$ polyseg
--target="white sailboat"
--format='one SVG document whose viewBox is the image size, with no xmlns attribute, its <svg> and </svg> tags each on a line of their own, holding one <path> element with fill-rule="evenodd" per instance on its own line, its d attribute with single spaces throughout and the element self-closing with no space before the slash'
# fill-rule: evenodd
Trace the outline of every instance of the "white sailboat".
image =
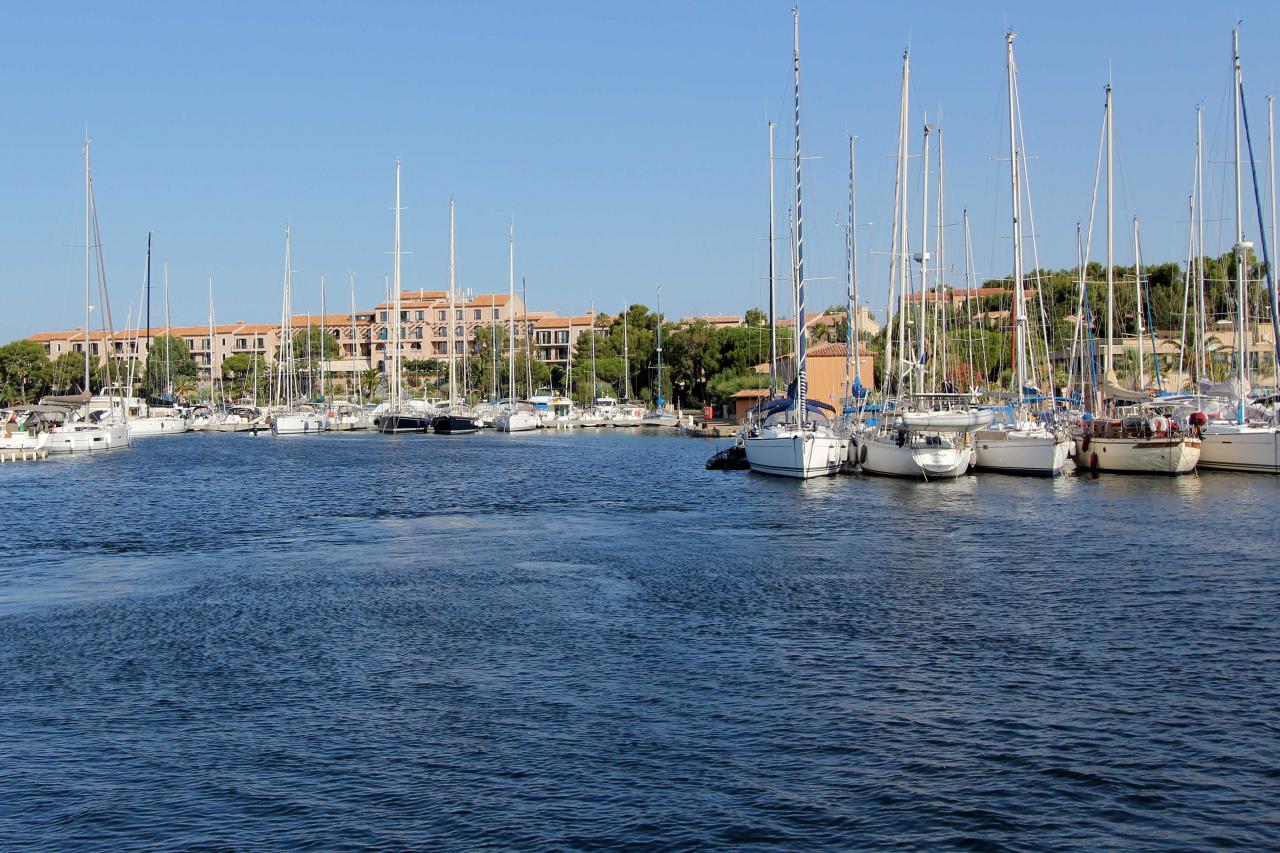
<svg viewBox="0 0 1280 853">
<path fill-rule="evenodd" d="M 842 468 L 848 453 L 848 440 L 836 433 L 830 420 L 835 411 L 824 404 L 807 400 L 807 333 L 805 321 L 805 294 L 801 158 L 799 12 L 793 8 L 794 128 L 796 240 L 796 263 L 793 277 L 796 296 L 796 376 L 794 396 L 772 401 L 765 406 L 758 423 L 744 439 L 745 454 L 751 470 L 761 473 L 804 479 L 835 474 Z"/>
<path fill-rule="evenodd" d="M 1247 388 L 1247 343 L 1249 337 L 1244 315 L 1247 298 L 1247 279 L 1248 257 L 1252 244 L 1244 239 L 1242 209 L 1240 127 L 1242 107 L 1242 77 L 1238 45 L 1239 33 L 1238 28 L 1233 31 L 1233 105 L 1235 156 L 1235 199 L 1236 233 L 1235 251 L 1237 313 L 1235 334 L 1237 343 L 1235 388 L 1238 394 L 1234 400 L 1234 418 L 1212 418 L 1201 430 L 1202 445 L 1199 465 L 1205 469 L 1280 474 L 1280 424 L 1263 421 L 1257 412 L 1252 419 L 1243 395 Z"/>
<path fill-rule="evenodd" d="M 1140 403 L 1116 408 L 1112 416 L 1087 419 L 1073 435 L 1076 467 L 1096 472 L 1101 471 L 1178 475 L 1194 470 L 1201 454 L 1201 441 L 1183 429 L 1174 416 L 1176 404 Z M 1106 339 L 1104 351 L 1103 385 L 1108 393 L 1119 399 L 1145 396 L 1117 388 L 1113 366 L 1114 351 L 1113 184 L 1113 150 L 1112 87 L 1108 84 L 1105 90 L 1104 112 L 1107 170 L 1107 296 Z"/>
<path fill-rule="evenodd" d="M 431 423 L 432 430 L 437 434 L 458 435 L 478 432 L 479 425 L 473 411 L 465 404 L 465 399 L 459 401 L 455 361 L 455 326 L 459 321 L 456 303 L 455 222 L 455 199 L 451 196 L 449 201 L 450 207 L 450 270 L 448 342 L 449 350 L 449 397 L 447 410 L 435 416 Z M 467 359 L 465 325 L 462 325 L 464 366 Z M 466 383 L 464 379 L 464 395 Z"/>
<path fill-rule="evenodd" d="M 678 428 L 679 417 L 667 407 L 667 402 L 663 396 L 662 365 L 662 332 L 663 318 L 661 312 L 661 286 L 657 289 L 656 302 L 656 380 L 653 400 L 655 405 L 645 412 L 639 423 L 640 426 L 649 427 Z"/>
<path fill-rule="evenodd" d="M 978 431 L 973 437 L 975 464 L 978 469 L 1045 476 L 1057 476 L 1067 462 L 1071 442 L 1064 431 L 1052 429 L 1036 421 L 1026 399 L 1026 366 L 1030 357 L 1024 287 L 1022 247 L 1022 192 L 1020 176 L 1024 154 L 1017 145 L 1017 76 L 1013 45 L 1016 33 L 1006 32 L 1006 57 L 1009 103 L 1009 136 L 1010 140 L 1014 279 L 1014 352 L 1017 401 L 1012 422 L 997 424 Z"/>
<path fill-rule="evenodd" d="M 131 442 L 127 409 L 119 422 L 97 423 L 89 421 L 88 404 L 90 398 L 90 332 L 92 249 L 96 244 L 100 277 L 98 281 L 104 330 L 110 327 L 110 311 L 105 281 L 102 277 L 101 239 L 93 239 L 99 235 L 90 161 L 91 140 L 86 139 L 83 147 L 85 186 L 85 223 L 84 292 L 85 326 L 83 347 L 84 357 L 84 393 L 76 397 L 47 397 L 43 402 L 53 405 L 55 410 L 46 412 L 50 423 L 47 449 L 52 454 L 91 452 L 128 448 Z M 102 343 L 105 351 L 110 343 L 105 335 Z M 110 367 L 110 352 L 106 362 Z"/>
<path fill-rule="evenodd" d="M 269 417 L 271 433 L 275 435 L 308 435 L 322 433 L 327 427 L 327 419 L 311 404 L 299 404 L 297 400 L 300 390 L 297 385 L 291 307 L 292 274 L 291 259 L 291 226 L 287 225 L 285 245 L 285 272 L 282 301 L 282 316 L 280 330 L 280 348 L 276 389 L 276 398 L 279 408 Z"/>
<path fill-rule="evenodd" d="M 517 395 L 515 343 L 514 282 L 514 223 L 509 226 L 509 255 L 508 350 L 508 399 L 500 402 L 493 421 L 493 426 L 496 430 L 506 432 L 519 432 L 535 430 L 541 425 L 541 420 L 531 404 L 519 401 Z"/>
</svg>

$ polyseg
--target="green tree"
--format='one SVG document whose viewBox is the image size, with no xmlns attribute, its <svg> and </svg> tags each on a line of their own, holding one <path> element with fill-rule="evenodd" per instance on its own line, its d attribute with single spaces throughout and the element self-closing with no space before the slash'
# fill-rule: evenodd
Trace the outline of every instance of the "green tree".
<svg viewBox="0 0 1280 853">
<path fill-rule="evenodd" d="M 744 321 L 747 327 L 752 328 L 764 326 L 767 321 L 767 317 L 764 311 L 759 308 L 754 307 L 747 310 L 744 317 Z"/>
<path fill-rule="evenodd" d="M 4 386 L 1 392 L 9 403 L 27 403 L 47 392 L 52 376 L 52 365 L 43 346 L 33 341 L 17 340 L 0 347 L 0 385 Z"/>
<path fill-rule="evenodd" d="M 271 373 L 269 366 L 264 358 L 257 354 L 239 353 L 223 359 L 221 367 L 224 384 L 230 384 L 228 391 L 229 396 L 249 396 L 256 400 L 263 398 L 269 394 Z M 194 376 L 197 374 L 183 372 L 180 377 Z M 254 383 L 255 374 L 257 378 L 256 387 Z"/>
<path fill-rule="evenodd" d="M 166 349 L 169 365 L 168 375 L 176 385 L 176 378 L 181 376 L 192 377 L 199 375 L 199 369 L 184 339 L 172 336 L 160 335 L 152 339 L 148 349 L 141 385 L 144 392 L 150 396 L 159 396 L 172 389 L 166 388 Z"/>
<path fill-rule="evenodd" d="M 337 358 L 339 352 L 339 346 L 331 331 L 327 333 L 318 325 L 311 325 L 295 333 L 293 339 L 294 358 L 298 370 L 303 371 L 318 370 L 321 358 L 327 361 Z"/>
<path fill-rule="evenodd" d="M 52 391 L 61 394 L 84 393 L 84 357 L 82 353 L 66 352 L 60 355 L 51 364 L 50 382 Z M 90 359 L 89 389 L 102 385 L 100 366 L 96 359 Z"/>
</svg>

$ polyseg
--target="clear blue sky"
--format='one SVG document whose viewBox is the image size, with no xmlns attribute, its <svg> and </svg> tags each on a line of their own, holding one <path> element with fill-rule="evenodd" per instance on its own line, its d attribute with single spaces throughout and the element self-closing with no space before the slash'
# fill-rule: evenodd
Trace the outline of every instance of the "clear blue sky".
<svg viewBox="0 0 1280 853">
<path fill-rule="evenodd" d="M 506 222 L 516 218 L 519 274 L 527 275 L 533 308 L 615 310 L 627 299 L 650 303 L 660 282 L 667 313 L 737 312 L 764 302 L 767 120 L 779 121 L 779 151 L 790 148 L 790 4 L 725 2 L 618 4 L 513 3 L 435 4 L 30 4 L 9 6 L 0 38 L 3 141 L 0 218 L 0 340 L 80 324 L 82 275 L 81 139 L 88 124 L 116 325 L 138 300 L 146 230 L 154 229 L 156 258 L 169 259 L 174 322 L 205 322 L 205 277 L 213 272 L 219 320 L 278 320 L 284 224 L 294 227 L 295 309 L 317 309 L 320 274 L 328 275 L 331 311 L 346 308 L 346 273 L 355 271 L 360 305 L 380 300 L 391 265 L 393 158 L 404 163 L 404 287 L 442 288 L 447 282 L 448 195 L 458 196 L 458 283 L 478 291 L 506 287 Z M 901 51 L 911 41 L 913 124 L 942 113 L 947 149 L 949 224 L 970 207 L 977 272 L 996 276 L 1009 270 L 1005 148 L 1004 29 L 1015 28 L 1041 260 L 1052 267 L 1074 264 L 1074 222 L 1087 216 L 1105 81 L 1114 79 L 1119 166 L 1118 260 L 1129 261 L 1128 217 L 1141 215 L 1147 259 L 1182 258 L 1197 101 L 1205 104 L 1210 159 L 1229 159 L 1229 27 L 1242 17 L 1244 69 L 1258 146 L 1265 146 L 1265 93 L 1280 90 L 1280 60 L 1266 49 L 1280 25 L 1280 5 L 1273 3 L 807 3 L 802 6 L 805 141 L 806 165 L 812 305 L 840 302 L 843 244 L 835 220 L 845 206 L 846 134 L 858 134 L 863 292 L 878 310 L 884 302 L 893 158 Z M 1213 166 L 1210 219 L 1230 211 L 1225 166 Z M 1209 249 L 1226 250 L 1231 228 L 1210 227 Z M 949 229 L 949 262 L 961 267 L 959 228 Z M 918 231 L 919 173 L 912 176 L 912 232 Z M 780 205 L 791 183 L 785 166 L 778 171 Z"/>
</svg>

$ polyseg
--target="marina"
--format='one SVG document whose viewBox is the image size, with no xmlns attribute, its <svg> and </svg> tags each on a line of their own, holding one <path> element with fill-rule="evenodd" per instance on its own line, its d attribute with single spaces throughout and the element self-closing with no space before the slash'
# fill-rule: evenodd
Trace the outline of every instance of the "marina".
<svg viewBox="0 0 1280 853">
<path fill-rule="evenodd" d="M 280 9 L 86 7 L 71 15 L 15 6 L 9 18 L 6 145 L 0 367 L 0 849 L 20 851 L 887 850 L 1280 850 L 1280 182 L 1275 121 L 1280 5 L 1244 0 L 1246 9 L 936 5 L 467 5 Z"/>
</svg>

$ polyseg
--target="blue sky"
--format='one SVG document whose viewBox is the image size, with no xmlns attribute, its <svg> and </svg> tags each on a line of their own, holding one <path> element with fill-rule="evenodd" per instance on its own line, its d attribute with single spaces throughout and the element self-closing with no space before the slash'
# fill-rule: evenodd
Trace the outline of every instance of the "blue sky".
<svg viewBox="0 0 1280 853">
<path fill-rule="evenodd" d="M 668 314 L 739 312 L 764 302 L 767 120 L 779 121 L 779 152 L 790 144 L 790 4 L 733 2 L 606 4 L 543 3 L 435 4 L 29 4 L 8 7 L 1 35 L 0 112 L 4 117 L 0 218 L 0 340 L 79 324 L 82 313 L 82 136 L 89 126 L 106 261 L 117 326 L 138 297 L 147 229 L 154 229 L 156 259 L 168 258 L 174 323 L 205 322 L 205 278 L 212 272 L 219 320 L 278 320 L 284 224 L 294 226 L 295 309 L 318 309 L 320 275 L 328 276 L 331 311 L 346 308 L 348 271 L 356 273 L 359 304 L 380 300 L 390 264 L 394 157 L 403 160 L 405 288 L 447 284 L 448 196 L 458 197 L 458 284 L 479 291 L 506 287 L 506 223 L 517 223 L 519 273 L 528 277 L 531 308 L 615 310 L 627 300 L 651 303 L 659 282 Z M 1116 89 L 1118 261 L 1130 261 L 1129 216 L 1141 215 L 1145 258 L 1174 260 L 1184 255 L 1196 102 L 1203 102 L 1209 159 L 1229 160 L 1229 27 L 1241 18 L 1245 78 L 1260 157 L 1265 147 L 1265 93 L 1280 91 L 1280 61 L 1265 49 L 1280 23 L 1275 3 L 869 4 L 809 2 L 802 6 L 805 144 L 805 164 L 811 304 L 840 302 L 843 241 L 835 221 L 846 205 L 847 134 L 858 135 L 861 290 L 878 311 L 884 303 L 890 212 L 901 52 L 911 42 L 913 125 L 941 113 L 946 143 L 949 264 L 961 269 L 960 209 L 969 206 L 977 273 L 1000 276 L 1010 269 L 1006 151 L 1003 31 L 1015 28 L 1041 262 L 1051 267 L 1074 264 L 1074 222 L 1087 217 L 1104 86 L 1110 74 Z M 1208 245 L 1216 252 L 1231 243 L 1226 165 L 1210 166 Z M 919 160 L 912 160 L 912 231 L 919 232 Z M 778 164 L 779 214 L 791 184 L 786 164 Z"/>
</svg>

